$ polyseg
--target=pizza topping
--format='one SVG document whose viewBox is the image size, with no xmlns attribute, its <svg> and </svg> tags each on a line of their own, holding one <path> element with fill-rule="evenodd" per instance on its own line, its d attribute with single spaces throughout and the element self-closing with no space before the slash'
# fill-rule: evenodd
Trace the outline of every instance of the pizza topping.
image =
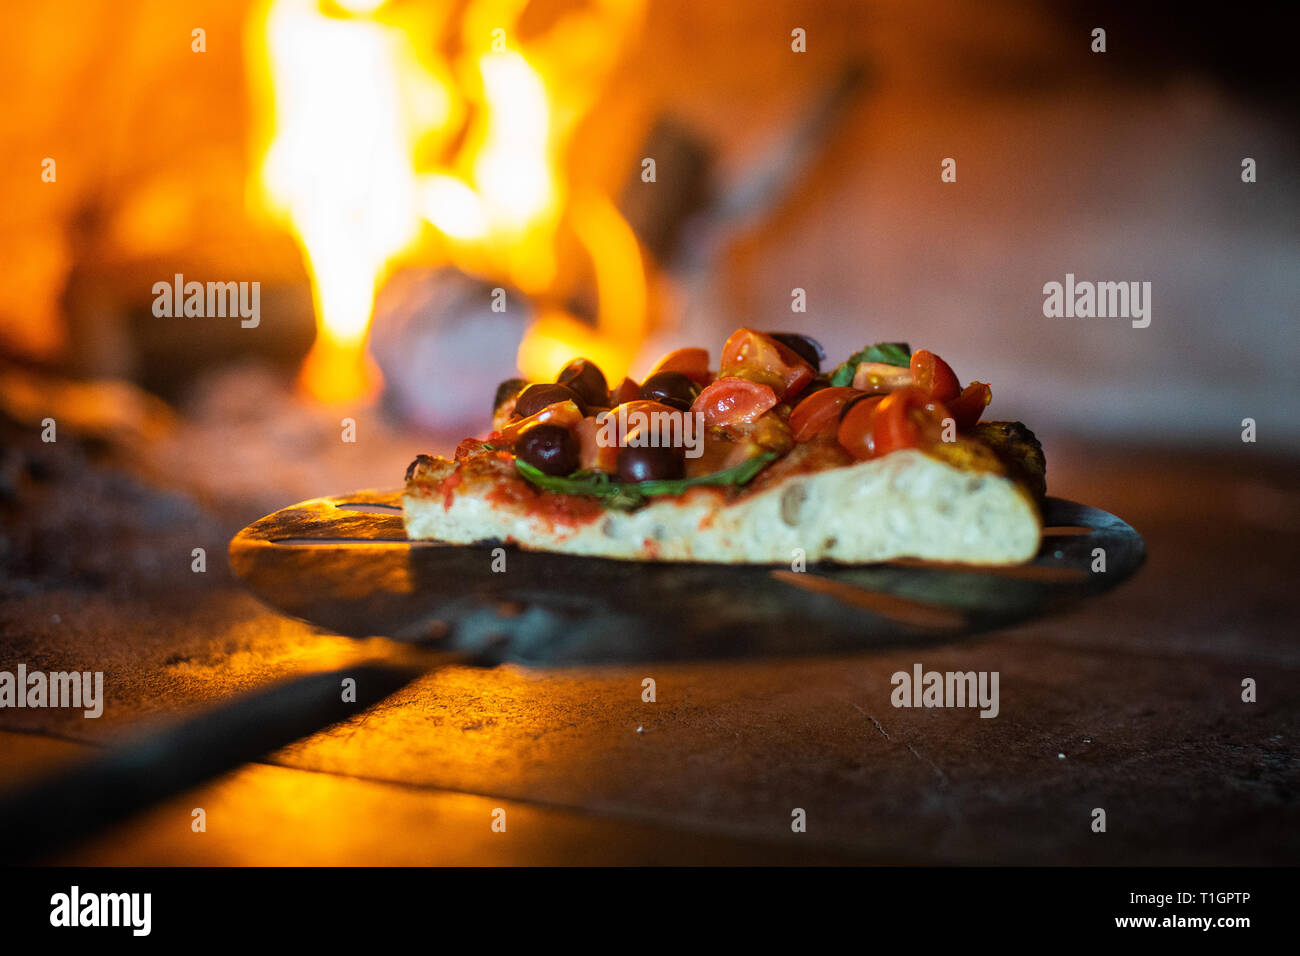
<svg viewBox="0 0 1300 956">
<path fill-rule="evenodd" d="M 702 453 L 698 458 L 687 458 L 685 462 L 685 476 L 692 478 L 705 476 L 734 467 L 765 451 L 742 438 L 733 438 L 720 429 L 705 429 Z"/>
<path fill-rule="evenodd" d="M 914 355 L 906 343 L 881 343 L 861 349 L 827 376 L 817 372 L 826 353 L 815 339 L 796 333 L 764 333 L 742 327 L 726 339 L 717 376 L 708 369 L 708 351 L 698 348 L 677 349 L 663 357 L 641 384 L 625 376 L 611 393 L 602 371 L 581 357 L 567 364 L 555 383 L 531 384 L 512 378 L 498 387 L 491 444 L 469 439 L 457 449 L 457 463 L 492 454 L 542 491 L 597 497 L 607 507 L 637 507 L 653 495 L 680 494 L 697 485 L 744 485 L 774 460 L 781 459 L 775 475 L 797 459 L 825 469 L 911 447 L 937 453 L 948 425 L 969 434 L 992 398 L 988 384 L 973 382 L 963 390 L 951 366 L 933 352 L 919 349 Z"/>
<path fill-rule="evenodd" d="M 585 416 L 573 400 L 564 400 L 548 405 L 533 415 L 514 420 L 493 435 L 503 443 L 508 444 L 515 441 L 525 430 L 540 424 L 554 424 L 568 426 L 574 426 Z"/>
<path fill-rule="evenodd" d="M 515 455 L 547 475 L 562 476 L 570 474 L 579 468 L 579 446 L 567 427 L 554 424 L 538 424 L 524 431 L 515 443 Z"/>
<path fill-rule="evenodd" d="M 680 372 L 701 386 L 707 385 L 712 379 L 709 363 L 709 352 L 704 348 L 682 348 L 667 353 L 651 370 L 650 375 L 665 371 L 673 371 Z"/>
<path fill-rule="evenodd" d="M 622 449 L 618 456 L 618 476 L 624 482 L 639 482 L 651 480 L 680 479 L 684 477 L 684 459 L 677 449 L 669 447 L 635 447 L 629 446 Z"/>
<path fill-rule="evenodd" d="M 911 352 L 908 343 L 878 343 L 853 354 L 850 358 L 835 369 L 830 378 L 830 384 L 834 386 L 846 386 L 853 383 L 858 366 L 865 362 L 876 363 L 909 369 Z"/>
<path fill-rule="evenodd" d="M 684 435 L 683 411 L 657 401 L 638 399 L 598 413 L 594 419 L 598 427 L 598 436 L 600 440 L 617 448 L 626 445 L 638 431 L 646 431 L 655 422 L 667 427 L 670 434 Z"/>
<path fill-rule="evenodd" d="M 743 486 L 755 477 L 777 455 L 769 452 L 750 459 L 732 468 L 700 477 L 632 482 L 621 481 L 604 472 L 579 472 L 567 477 L 549 476 L 523 461 L 516 460 L 516 467 L 520 475 L 539 489 L 569 495 L 582 495 L 598 498 L 605 507 L 632 510 L 645 504 L 650 497 L 680 495 L 695 487 L 716 486 Z"/>
<path fill-rule="evenodd" d="M 859 460 L 876 457 L 904 447 L 918 447 L 931 452 L 944 437 L 943 426 L 949 418 L 959 432 L 971 432 L 991 399 L 989 385 L 975 382 L 962 389 L 952 367 L 932 351 L 919 350 L 913 355 L 906 343 L 878 343 L 855 353 L 824 381 L 820 375 L 802 399 L 796 403 L 788 419 L 795 441 L 802 443 L 832 431 L 841 447 Z M 902 395 L 886 405 L 880 399 Z"/>
<path fill-rule="evenodd" d="M 935 400 L 945 402 L 958 397 L 961 389 L 958 379 L 952 369 L 944 360 L 928 350 L 920 350 L 912 355 L 909 364 L 912 382 Z"/>
<path fill-rule="evenodd" d="M 859 364 L 852 380 L 852 387 L 861 391 L 879 394 L 885 394 L 913 384 L 910 369 L 897 367 L 886 363 L 864 362 Z"/>
<path fill-rule="evenodd" d="M 792 412 L 789 419 L 789 426 L 795 442 L 803 442 L 838 423 L 842 407 L 850 400 L 863 394 L 852 387 L 828 387 L 813 393 L 798 404 Z"/>
<path fill-rule="evenodd" d="M 815 375 L 814 367 L 794 350 L 766 334 L 742 327 L 729 337 L 723 348 L 719 378 L 739 378 L 746 379 L 771 387 L 780 401 L 785 401 L 799 394 L 811 383 Z"/>
<path fill-rule="evenodd" d="M 618 447 L 604 442 L 601 437 L 602 423 L 596 417 L 586 417 L 574 425 L 573 433 L 578 445 L 579 461 L 578 470 L 594 470 L 613 472 L 617 470 Z"/>
<path fill-rule="evenodd" d="M 455 460 L 461 460 L 493 451 L 493 446 L 477 439 L 468 438 L 461 441 L 455 450 L 454 455 Z"/>
<path fill-rule="evenodd" d="M 823 347 L 816 339 L 799 333 L 771 332 L 769 336 L 792 350 L 809 363 L 815 373 L 820 371 L 821 361 L 825 359 L 825 352 Z"/>
<path fill-rule="evenodd" d="M 511 378 L 500 383 L 495 394 L 493 408 L 494 414 L 509 402 L 513 402 L 517 397 L 529 384 L 526 380 L 519 378 Z"/>
<path fill-rule="evenodd" d="M 865 396 L 846 405 L 836 436 L 841 447 L 857 460 L 868 460 L 905 448 L 931 449 L 940 443 L 944 420 L 950 417 L 947 409 L 917 386 L 910 386 L 883 396 Z"/>
<path fill-rule="evenodd" d="M 616 407 L 621 404 L 635 400 L 640 397 L 640 387 L 635 380 L 625 377 L 622 381 L 610 394 L 611 405 Z"/>
<path fill-rule="evenodd" d="M 691 407 L 691 412 L 701 412 L 707 425 L 721 426 L 754 421 L 777 405 L 777 395 L 770 386 L 740 377 L 720 377 L 701 392 Z"/>
<path fill-rule="evenodd" d="M 528 384 L 524 379 L 508 379 L 497 388 L 492 419 L 492 426 L 494 430 L 502 428 L 511 420 L 518 395 Z"/>
<path fill-rule="evenodd" d="M 991 390 L 989 384 L 974 382 L 961 391 L 960 395 L 946 403 L 960 431 L 968 431 L 976 426 L 984 410 L 991 401 Z"/>
<path fill-rule="evenodd" d="M 700 386 L 683 372 L 668 370 L 657 372 L 648 377 L 641 386 L 639 395 L 642 399 L 653 400 L 684 411 L 689 410 L 701 390 Z"/>
<path fill-rule="evenodd" d="M 513 416 L 525 418 L 533 416 L 551 404 L 568 400 L 573 402 L 581 409 L 585 404 L 576 392 L 566 386 L 558 384 L 534 384 L 526 387 L 518 395 L 515 401 Z"/>
<path fill-rule="evenodd" d="M 856 400 L 846 403 L 837 425 L 836 436 L 839 445 L 857 460 L 866 460 L 875 456 L 875 449 L 873 429 L 876 408 L 884 400 L 884 396 L 874 396 L 858 393 Z"/>
<path fill-rule="evenodd" d="M 855 394 L 844 403 L 839 412 L 838 421 L 842 423 L 855 405 L 866 400 L 883 398 L 883 395 L 874 394 L 853 389 Z"/>
<path fill-rule="evenodd" d="M 784 455 L 791 451 L 795 444 L 788 424 L 781 418 L 773 413 L 759 417 L 752 425 L 734 427 L 726 430 L 733 438 L 738 436 L 758 450 L 775 452 L 779 455 Z"/>
<path fill-rule="evenodd" d="M 578 358 L 569 362 L 557 377 L 557 382 L 572 389 L 588 407 L 609 407 L 609 389 L 604 375 L 595 364 L 584 358 Z"/>
<path fill-rule="evenodd" d="M 872 457 L 878 457 L 903 448 L 931 446 L 939 443 L 943 420 L 950 416 L 943 404 L 932 400 L 921 388 L 911 387 L 891 393 L 874 406 L 871 413 Z"/>
</svg>

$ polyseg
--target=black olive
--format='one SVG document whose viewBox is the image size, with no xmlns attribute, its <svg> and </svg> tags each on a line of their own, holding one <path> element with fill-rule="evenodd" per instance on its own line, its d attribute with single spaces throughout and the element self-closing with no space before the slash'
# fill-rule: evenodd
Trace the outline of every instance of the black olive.
<svg viewBox="0 0 1300 956">
<path fill-rule="evenodd" d="M 820 363 L 825 357 L 825 351 L 821 344 L 811 337 L 799 333 L 769 332 L 771 337 L 794 351 L 807 361 L 813 367 L 814 371 L 820 371 Z"/>
<path fill-rule="evenodd" d="M 685 472 L 684 461 L 681 452 L 670 447 L 650 447 L 623 447 L 618 456 L 618 474 L 623 481 L 634 482 L 650 480 L 678 479 L 683 477 Z"/>
<path fill-rule="evenodd" d="M 640 398 L 655 401 L 683 411 L 689 410 L 701 390 L 699 386 L 683 373 L 672 371 L 662 371 L 650 376 L 641 386 L 639 392 Z"/>
<path fill-rule="evenodd" d="M 499 409 L 510 399 L 516 396 L 529 386 L 527 380 L 516 378 L 512 378 L 501 382 L 496 391 L 493 408 L 494 413 Z"/>
<path fill-rule="evenodd" d="M 537 413 L 550 404 L 567 400 L 575 401 L 581 411 L 585 409 L 578 395 L 571 389 L 563 385 L 555 384 L 534 384 L 527 387 L 520 393 L 515 406 L 515 414 L 521 417 L 528 417 Z"/>
<path fill-rule="evenodd" d="M 516 456 L 548 475 L 557 476 L 566 476 L 578 469 L 579 455 L 577 443 L 566 427 L 550 424 L 539 424 L 526 429 L 516 441 L 514 449 Z"/>
<path fill-rule="evenodd" d="M 567 364 L 557 378 L 557 382 L 572 389 L 586 405 L 596 407 L 608 407 L 610 403 L 608 386 L 605 376 L 595 364 L 586 359 L 578 358 Z"/>
</svg>

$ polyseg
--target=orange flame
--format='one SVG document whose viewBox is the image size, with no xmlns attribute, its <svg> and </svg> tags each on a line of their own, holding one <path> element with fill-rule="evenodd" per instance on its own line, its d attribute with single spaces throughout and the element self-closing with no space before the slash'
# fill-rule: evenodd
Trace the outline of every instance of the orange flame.
<svg viewBox="0 0 1300 956">
<path fill-rule="evenodd" d="M 380 380 L 364 349 L 376 290 L 399 259 L 435 257 L 474 274 L 512 284 L 544 305 L 519 350 L 520 371 L 531 378 L 549 377 L 572 356 L 585 353 L 613 376 L 623 374 L 645 332 L 645 282 L 639 249 L 630 229 L 607 198 L 586 187 L 572 197 L 559 171 L 564 147 L 613 62 L 613 50 L 641 16 L 645 0 L 599 0 L 592 9 L 571 12 L 526 50 L 509 41 L 527 0 L 472 0 L 464 12 L 456 56 L 428 55 L 444 25 L 427 21 L 446 12 L 369 0 L 271 0 L 253 23 L 251 39 L 260 104 L 265 104 L 260 190 L 264 206 L 288 224 L 303 249 L 313 290 L 318 336 L 301 373 L 306 391 L 324 401 L 346 402 L 374 394 Z M 597 330 L 570 318 L 557 303 L 558 230 L 569 230 L 589 255 L 601 306 Z M 554 74 L 549 81 L 537 64 L 546 61 Z"/>
</svg>

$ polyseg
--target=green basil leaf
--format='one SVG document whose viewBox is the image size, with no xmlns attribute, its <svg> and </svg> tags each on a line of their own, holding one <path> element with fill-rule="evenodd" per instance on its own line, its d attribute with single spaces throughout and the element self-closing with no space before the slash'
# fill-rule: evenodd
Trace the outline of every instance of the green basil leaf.
<svg viewBox="0 0 1300 956">
<path fill-rule="evenodd" d="M 768 452 L 749 459 L 731 468 L 708 475 L 692 478 L 642 481 L 634 485 L 641 493 L 647 496 L 682 494 L 691 487 L 705 486 L 744 485 L 754 478 L 770 461 L 777 457 L 775 453 Z"/>
<path fill-rule="evenodd" d="M 866 362 L 878 362 L 899 367 L 906 367 L 910 366 L 911 349 L 907 343 L 877 343 L 851 355 L 849 359 L 836 368 L 830 378 L 830 385 L 835 386 L 847 386 L 851 384 L 859 364 Z"/>
<path fill-rule="evenodd" d="M 566 494 L 584 495 L 599 498 L 605 507 L 623 510 L 633 510 L 642 506 L 653 496 L 678 495 L 693 487 L 706 486 L 744 485 L 754 478 L 767 464 L 777 457 L 776 453 L 767 452 L 748 459 L 740 464 L 708 475 L 693 478 L 650 480 L 639 482 L 621 482 L 607 473 L 595 471 L 581 471 L 565 477 L 547 475 L 528 463 L 516 458 L 515 463 L 517 471 L 529 482 L 542 490 Z"/>
</svg>

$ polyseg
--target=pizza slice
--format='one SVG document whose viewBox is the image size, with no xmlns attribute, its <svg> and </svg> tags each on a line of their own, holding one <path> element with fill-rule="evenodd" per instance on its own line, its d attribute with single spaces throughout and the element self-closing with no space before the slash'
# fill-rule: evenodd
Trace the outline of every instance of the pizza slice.
<svg viewBox="0 0 1300 956">
<path fill-rule="evenodd" d="M 716 373 L 704 348 L 679 349 L 663 357 L 640 384 L 627 377 L 612 388 L 594 363 L 576 358 L 550 384 L 508 380 L 497 389 L 491 434 L 462 442 L 451 459 L 420 455 L 407 470 L 403 508 L 408 537 L 452 543 L 503 542 L 529 549 L 621 559 L 731 563 L 874 562 L 903 558 L 978 564 L 1027 562 L 1039 549 L 1046 466 L 1040 445 L 1023 423 L 979 421 L 992 396 L 988 384 L 973 382 L 963 388 L 947 362 L 930 352 L 891 342 L 868 346 L 823 375 L 823 347 L 809 336 L 740 329 L 726 340 Z"/>
</svg>

